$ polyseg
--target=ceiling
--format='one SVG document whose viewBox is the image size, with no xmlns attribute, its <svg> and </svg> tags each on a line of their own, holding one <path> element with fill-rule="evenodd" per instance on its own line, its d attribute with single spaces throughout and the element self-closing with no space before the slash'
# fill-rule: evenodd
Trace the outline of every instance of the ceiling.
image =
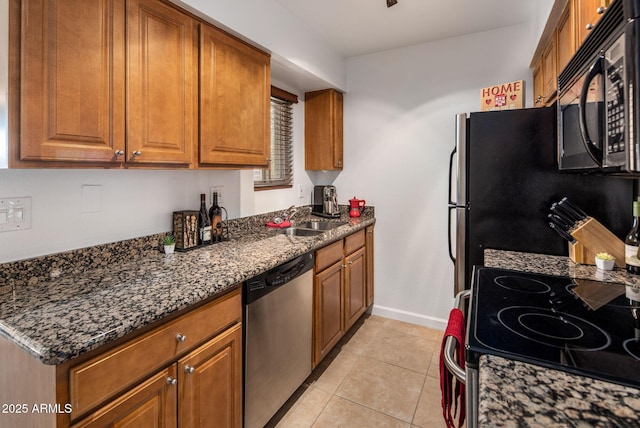
<svg viewBox="0 0 640 428">
<path fill-rule="evenodd" d="M 346 57 L 354 56 L 483 31 L 525 22 L 531 17 L 534 0 L 398 0 L 397 4 L 387 9 L 386 0 L 275 0 L 279 3 Z"/>
</svg>

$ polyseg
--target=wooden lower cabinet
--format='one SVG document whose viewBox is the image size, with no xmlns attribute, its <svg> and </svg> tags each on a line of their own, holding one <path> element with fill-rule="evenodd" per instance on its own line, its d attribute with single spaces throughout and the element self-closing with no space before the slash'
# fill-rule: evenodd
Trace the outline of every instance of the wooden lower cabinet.
<svg viewBox="0 0 640 428">
<path fill-rule="evenodd" d="M 242 427 L 242 330 L 241 325 L 237 324 L 221 335 L 210 341 L 180 360 L 178 364 L 178 426 L 183 427 Z"/>
<path fill-rule="evenodd" d="M 74 427 L 242 427 L 242 308 L 241 289 L 238 287 L 224 295 L 160 322 L 128 337 L 56 366 L 43 364 L 7 339 L 0 338 L 0 403 L 28 403 L 22 413 L 0 415 L 0 426 L 61 428 Z M 56 412 L 25 411 L 32 409 L 35 403 L 57 407 Z"/>
<path fill-rule="evenodd" d="M 344 334 L 345 330 L 343 312 L 344 314 L 344 270 L 342 261 L 340 258 L 335 264 L 315 275 L 314 282 L 313 345 L 313 368 L 324 358 L 340 339 Z"/>
<path fill-rule="evenodd" d="M 366 310 L 366 267 L 365 248 L 363 247 L 345 257 L 346 266 L 345 269 L 345 316 L 346 330 L 348 330 Z"/>
<path fill-rule="evenodd" d="M 373 304 L 374 298 L 374 224 L 366 228 L 365 244 L 366 254 L 366 307 L 369 308 Z"/>
<path fill-rule="evenodd" d="M 78 423 L 73 425 L 74 428 L 123 427 L 176 427 L 177 421 L 176 407 L 177 403 L 177 388 L 168 381 L 168 379 L 175 379 L 175 364 L 152 376 L 147 380 L 133 389 Z"/>
<path fill-rule="evenodd" d="M 87 427 L 242 427 L 242 335 L 241 324 L 237 324 L 220 335 L 209 341 L 175 363 L 153 375 L 141 384 L 104 406 L 73 426 L 74 428 Z"/>
<path fill-rule="evenodd" d="M 313 340 L 312 365 L 314 369 L 322 359 L 326 356 L 345 333 L 360 317 L 367 310 L 367 260 L 365 230 L 360 230 L 342 240 L 316 251 L 314 285 L 313 330 Z M 371 300 L 373 295 L 371 290 Z"/>
</svg>

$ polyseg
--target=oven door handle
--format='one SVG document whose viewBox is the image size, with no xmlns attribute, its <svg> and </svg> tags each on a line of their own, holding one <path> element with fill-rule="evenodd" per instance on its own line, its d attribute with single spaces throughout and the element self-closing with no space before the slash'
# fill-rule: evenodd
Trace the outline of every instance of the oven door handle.
<svg viewBox="0 0 640 428">
<path fill-rule="evenodd" d="M 599 56 L 590 69 L 586 77 L 582 87 L 579 102 L 579 115 L 580 119 L 579 123 L 581 132 L 583 137 L 583 142 L 588 154 L 598 166 L 602 166 L 603 162 L 603 152 L 592 140 L 587 127 L 586 109 L 587 99 L 590 84 L 596 76 L 603 73 L 603 63 L 604 59 Z"/>
<path fill-rule="evenodd" d="M 444 350 L 444 363 L 450 372 L 461 382 L 466 384 L 466 374 L 464 369 L 456 362 L 455 357 L 457 341 L 453 336 L 448 336 L 445 341 Z M 465 301 L 470 298 L 471 290 L 463 290 L 456 295 L 454 303 L 454 306 L 464 312 Z"/>
</svg>

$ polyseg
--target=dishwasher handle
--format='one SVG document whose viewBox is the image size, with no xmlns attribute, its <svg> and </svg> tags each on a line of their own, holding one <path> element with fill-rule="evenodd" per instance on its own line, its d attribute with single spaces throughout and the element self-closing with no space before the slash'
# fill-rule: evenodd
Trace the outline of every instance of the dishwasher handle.
<svg viewBox="0 0 640 428">
<path fill-rule="evenodd" d="M 444 350 L 444 363 L 447 368 L 453 375 L 457 379 L 461 382 L 466 384 L 466 375 L 465 370 L 455 361 L 455 354 L 457 342 L 456 338 L 452 336 L 448 336 L 445 341 Z M 464 313 L 464 309 L 465 301 L 469 299 L 472 290 L 463 290 L 456 295 L 454 303 L 454 306 L 459 309 Z"/>
</svg>

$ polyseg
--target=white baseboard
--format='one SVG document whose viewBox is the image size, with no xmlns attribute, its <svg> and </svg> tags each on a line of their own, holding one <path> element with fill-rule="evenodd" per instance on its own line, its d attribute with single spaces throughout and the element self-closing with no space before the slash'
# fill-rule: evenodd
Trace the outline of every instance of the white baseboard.
<svg viewBox="0 0 640 428">
<path fill-rule="evenodd" d="M 372 314 L 375 315 L 401 321 L 415 324 L 444 331 L 446 328 L 448 320 L 427 316 L 420 314 L 382 306 L 373 304 Z"/>
</svg>

